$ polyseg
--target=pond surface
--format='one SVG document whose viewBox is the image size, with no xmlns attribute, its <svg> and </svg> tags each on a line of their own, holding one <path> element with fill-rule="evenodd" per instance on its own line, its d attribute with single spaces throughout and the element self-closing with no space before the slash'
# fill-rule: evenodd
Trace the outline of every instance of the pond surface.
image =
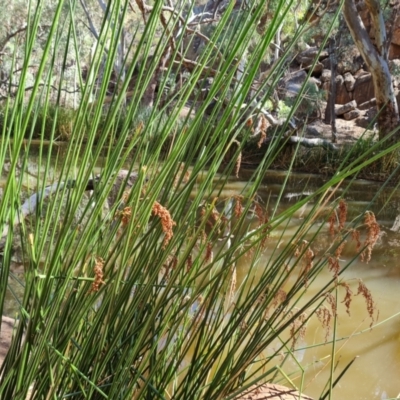
<svg viewBox="0 0 400 400">
<path fill-rule="evenodd" d="M 379 318 L 373 329 L 369 329 L 371 323 L 364 298 L 360 296 L 354 297 L 351 307 L 351 316 L 347 315 L 343 303 L 338 304 L 339 315 L 336 336 L 340 340 L 336 342 L 336 361 L 338 366 L 335 378 L 344 369 L 351 360 L 358 357 L 334 389 L 334 399 L 367 400 L 396 398 L 400 392 L 400 260 L 400 247 L 395 244 L 400 242 L 400 234 L 390 231 L 396 217 L 400 212 L 400 192 L 387 187 L 375 200 L 374 197 L 381 187 L 380 183 L 359 180 L 351 183 L 351 188 L 347 189 L 348 183 L 344 182 L 335 194 L 344 196 L 348 205 L 350 220 L 367 209 L 374 212 L 384 232 L 384 237 L 373 252 L 371 261 L 367 264 L 357 259 L 343 274 L 345 279 L 361 278 L 370 290 L 379 313 Z M 323 391 L 329 376 L 332 348 L 332 343 L 324 344 L 326 332 L 316 318 L 312 318 L 308 324 L 306 334 L 296 353 L 299 360 L 305 369 L 303 391 L 317 400 Z M 325 181 L 324 177 L 305 174 L 291 174 L 285 189 L 281 194 L 282 184 L 287 176 L 285 172 L 269 171 L 258 194 L 268 206 L 270 214 L 281 212 L 320 187 Z M 302 207 L 291 220 L 284 233 L 275 232 L 280 241 L 290 240 L 295 230 L 300 225 L 313 203 L 311 202 Z M 238 194 L 243 190 L 252 173 L 251 171 L 241 171 L 241 180 L 233 180 L 227 186 L 224 193 L 227 197 Z M 308 289 L 310 295 L 316 292 L 319 286 L 332 277 L 331 273 L 327 270 L 321 273 Z M 14 277 L 10 281 L 16 291 L 22 293 L 22 288 L 16 283 L 16 279 L 23 280 L 24 267 L 16 263 L 13 271 Z M 9 294 L 5 306 L 5 314 L 13 316 L 15 308 L 15 298 Z M 344 252 L 340 261 L 344 265 L 353 258 L 353 254 Z M 238 279 L 246 274 L 246 265 L 242 262 L 238 267 Z M 301 386 L 301 376 L 295 373 L 291 378 L 297 386 Z M 349 282 L 352 291 L 356 294 L 358 281 L 354 279 Z M 290 359 L 286 367 L 298 371 L 295 361 Z M 321 243 L 329 239 L 329 235 L 321 238 Z M 267 250 L 265 257 L 266 264 L 270 255 Z M 275 383 L 288 384 L 284 380 Z"/>
<path fill-rule="evenodd" d="M 365 299 L 361 296 L 355 296 L 352 302 L 349 317 L 343 303 L 338 304 L 338 317 L 336 337 L 342 340 L 337 341 L 335 360 L 339 363 L 334 378 L 355 358 L 354 363 L 340 380 L 334 391 L 334 399 L 395 399 L 400 393 L 400 255 L 400 234 L 390 230 L 399 211 L 400 192 L 388 187 L 371 203 L 377 193 L 381 188 L 381 183 L 359 180 L 351 183 L 350 189 L 345 191 L 348 183 L 344 182 L 336 193 L 343 195 L 348 205 L 348 219 L 352 219 L 367 209 L 374 212 L 383 232 L 383 236 L 372 253 L 372 260 L 367 264 L 356 259 L 342 276 L 348 282 L 353 293 L 357 293 L 358 279 L 361 278 L 372 294 L 379 316 L 374 328 L 370 330 L 371 320 L 368 314 Z M 306 334 L 297 352 L 297 357 L 305 369 L 303 391 L 317 400 L 323 391 L 330 374 L 332 343 L 324 344 L 326 332 L 317 318 L 313 317 L 308 323 Z M 323 184 L 325 178 L 306 174 L 291 174 L 289 181 L 278 207 L 278 212 L 293 204 Z M 270 171 L 265 178 L 260 194 L 272 212 L 279 196 L 286 173 Z M 279 240 L 289 239 L 313 205 L 311 201 L 290 221 L 289 228 Z M 313 295 L 333 274 L 326 268 L 308 288 L 308 295 Z M 341 266 L 347 263 L 354 258 L 354 251 L 344 251 L 341 257 Z M 300 388 L 301 378 L 298 372 L 290 377 Z M 295 361 L 291 360 L 285 367 L 292 365 L 294 371 L 299 371 Z M 325 237 L 317 238 L 316 248 L 319 241 L 329 240 L 329 233 Z M 246 274 L 246 265 L 240 265 L 241 273 Z M 265 264 L 271 254 L 265 254 Z M 344 293 L 338 295 L 339 299 L 344 299 Z M 322 232 L 328 232 L 327 226 Z M 237 183 L 237 190 L 242 183 Z M 282 380 L 282 384 L 287 385 L 286 381 Z"/>
</svg>

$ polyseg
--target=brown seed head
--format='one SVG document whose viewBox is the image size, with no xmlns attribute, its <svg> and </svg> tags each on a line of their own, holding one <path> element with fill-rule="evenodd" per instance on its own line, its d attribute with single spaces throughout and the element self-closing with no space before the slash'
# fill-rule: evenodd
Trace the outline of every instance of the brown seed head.
<svg viewBox="0 0 400 400">
<path fill-rule="evenodd" d="M 371 325 L 373 324 L 375 320 L 374 316 L 375 308 L 376 308 L 370 291 L 369 290 L 361 280 L 359 280 L 359 284 L 358 289 L 356 296 L 357 295 L 361 294 L 364 298 L 366 302 L 367 308 L 368 313 L 371 319 Z"/>
<path fill-rule="evenodd" d="M 176 224 L 173 220 L 168 210 L 156 201 L 155 201 L 153 205 L 152 210 L 153 215 L 154 215 L 160 218 L 163 232 L 164 232 L 165 236 L 163 242 L 163 246 L 162 244 L 163 249 L 167 246 L 173 235 L 173 229 L 172 229 Z"/>
<path fill-rule="evenodd" d="M 368 210 L 365 214 L 364 222 L 367 227 L 367 236 L 364 245 L 366 248 L 361 254 L 361 260 L 367 263 L 371 260 L 372 250 L 376 243 L 379 237 L 380 229 L 375 217 L 374 213 Z"/>
<path fill-rule="evenodd" d="M 95 259 L 95 265 L 93 269 L 94 270 L 95 278 L 89 293 L 96 292 L 99 290 L 101 285 L 105 284 L 105 282 L 103 279 L 103 274 L 104 260 L 100 257 L 96 256 Z"/>
<path fill-rule="evenodd" d="M 342 282 L 338 285 L 344 287 L 346 293 L 345 296 L 344 300 L 341 302 L 345 304 L 347 314 L 350 316 L 350 308 L 353 296 L 353 293 L 350 288 L 349 284 L 345 282 Z"/>
</svg>

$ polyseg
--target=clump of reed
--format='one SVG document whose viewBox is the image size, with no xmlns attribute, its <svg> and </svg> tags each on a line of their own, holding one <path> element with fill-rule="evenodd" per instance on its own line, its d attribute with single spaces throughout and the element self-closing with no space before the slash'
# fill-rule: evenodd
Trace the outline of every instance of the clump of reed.
<svg viewBox="0 0 400 400">
<path fill-rule="evenodd" d="M 136 68 L 135 61 L 141 56 L 155 61 L 141 70 L 131 102 L 122 110 L 129 82 L 120 81 L 120 90 L 104 113 L 102 101 L 116 62 L 122 26 L 129 2 L 110 4 L 90 68 L 93 75 L 102 67 L 104 80 L 98 92 L 99 101 L 93 104 L 88 99 L 95 89 L 89 81 L 82 89 L 82 99 L 73 114 L 69 142 L 63 152 L 53 156 L 57 115 L 49 136 L 50 148 L 46 151 L 43 135 L 39 147 L 38 163 L 43 169 L 32 190 L 41 195 L 49 183 L 59 182 L 53 198 L 39 198 L 34 220 L 30 225 L 20 220 L 21 230 L 9 229 L 5 241 L 0 278 L 0 306 L 3 311 L 7 285 L 12 273 L 12 244 L 19 239 L 25 274 L 22 299 L 18 297 L 15 316 L 19 319 L 9 352 L 0 370 L 0 398 L 25 398 L 32 385 L 32 398 L 121 399 L 129 398 L 222 399 L 234 398 L 257 381 L 272 381 L 294 351 L 309 319 L 316 314 L 327 328 L 336 313 L 332 296 L 337 288 L 344 288 L 346 305 L 350 306 L 352 293 L 348 284 L 341 281 L 341 275 L 347 266 L 339 266 L 340 246 L 346 234 L 356 236 L 357 223 L 346 223 L 344 202 L 340 204 L 335 218 L 330 219 L 334 238 L 332 247 L 318 258 L 313 252 L 313 238 L 307 233 L 330 202 L 329 191 L 362 168 L 362 161 L 344 167 L 315 193 L 282 212 L 269 213 L 257 193 L 268 169 L 280 155 L 278 146 L 265 153 L 243 193 L 224 198 L 221 192 L 238 169 L 243 142 L 237 140 L 244 115 L 239 104 L 248 96 L 259 64 L 280 24 L 275 20 L 254 48 L 240 85 L 234 67 L 243 54 L 264 10 L 263 4 L 253 5 L 233 35 L 224 36 L 229 17 L 224 17 L 215 35 L 231 42 L 231 53 L 217 67 L 212 56 L 217 40 L 209 42 L 191 77 L 165 107 L 158 96 L 147 110 L 148 119 L 142 118 L 142 102 L 153 75 L 185 65 L 178 53 L 184 37 L 172 40 L 171 36 L 181 22 L 181 16 L 174 13 L 167 20 L 160 2 L 156 2 L 146 18 L 145 32 L 139 42 L 132 42 L 128 75 Z M 34 148 L 31 140 L 25 141 L 32 114 L 38 118 L 37 99 L 41 89 L 52 82 L 38 73 L 37 82 L 27 96 L 22 79 L 15 101 L 4 105 L 11 115 L 3 125 L 0 165 L 10 158 L 11 166 L 0 206 L 0 224 L 15 222 L 24 190 L 20 177 L 14 171 L 22 149 L 26 145 L 25 155 Z M 57 5 L 52 26 L 45 44 L 39 71 L 52 70 L 56 53 L 53 43 L 64 28 L 70 46 L 75 46 L 73 5 L 60 1 Z M 184 128 L 175 130 L 179 112 L 184 107 L 196 81 L 209 72 L 208 63 L 216 68 L 214 85 L 193 119 L 185 121 Z M 281 246 L 273 236 L 310 198 L 315 199 L 315 205 L 286 245 Z M 220 124 L 213 125 L 202 118 L 215 93 L 224 92 L 227 85 L 233 88 L 232 100 L 220 115 Z M 138 171 L 137 181 L 127 192 L 123 184 L 115 200 L 105 212 L 104 205 L 113 193 L 114 173 L 124 167 Z M 372 213 L 366 212 L 367 239 L 360 250 L 368 262 L 379 230 Z M 332 276 L 319 291 L 303 303 L 299 303 L 322 269 L 332 267 Z M 100 164 L 102 178 L 88 201 L 86 185 Z M 156 37 L 158 21 L 167 28 L 155 50 L 149 47 L 145 37 Z M 368 312 L 375 311 L 375 306 L 367 288 L 361 282 L 356 292 L 367 299 Z M 42 8 L 38 7 L 32 20 L 32 33 L 40 24 Z M 35 37 L 33 32 L 26 42 L 25 56 L 32 54 Z M 163 64 L 170 46 L 175 46 L 169 66 Z M 245 260 L 247 267 L 245 275 L 240 271 L 239 262 Z M 166 119 L 163 108 L 173 104 L 172 111 Z M 70 12 L 61 25 L 60 17 L 65 8 Z M 265 122 L 260 117 L 258 130 L 265 131 Z M 228 148 L 234 149 L 234 156 L 226 158 Z M 22 177 L 28 159 L 22 158 Z M 103 45 L 109 45 L 105 62 Z M 73 187 L 63 184 L 71 179 L 75 182 Z"/>
</svg>

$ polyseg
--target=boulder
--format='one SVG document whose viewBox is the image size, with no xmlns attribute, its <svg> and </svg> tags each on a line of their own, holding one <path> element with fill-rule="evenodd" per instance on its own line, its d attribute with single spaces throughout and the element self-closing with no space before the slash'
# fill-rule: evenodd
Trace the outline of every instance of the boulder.
<svg viewBox="0 0 400 400">
<path fill-rule="evenodd" d="M 330 90 L 330 82 L 328 81 L 326 81 L 322 83 L 322 89 L 324 93 L 324 97 L 325 101 L 328 101 Z"/>
<path fill-rule="evenodd" d="M 326 69 L 330 71 L 331 67 L 330 59 L 329 57 L 321 61 L 322 65 L 323 63 L 324 69 Z"/>
<path fill-rule="evenodd" d="M 312 70 L 312 73 L 315 74 L 319 74 L 323 71 L 324 67 L 322 63 L 321 62 L 317 62 L 314 66 Z M 305 68 L 309 70 L 310 68 Z M 311 67 L 311 65 L 309 66 Z"/>
<path fill-rule="evenodd" d="M 354 86 L 353 95 L 353 99 L 358 103 L 356 104 L 361 104 L 375 97 L 374 88 L 371 74 L 369 73 L 367 74 L 359 75 L 356 79 Z"/>
<path fill-rule="evenodd" d="M 354 121 L 355 124 L 360 127 L 367 129 L 373 129 L 376 122 L 376 118 L 377 112 L 376 106 L 371 106 L 368 110 L 364 111 L 360 111 L 360 116 L 357 117 Z"/>
<path fill-rule="evenodd" d="M 2 316 L 1 328 L 0 337 L 0 366 L 2 365 L 9 349 L 11 344 L 11 341 L 15 324 L 15 319 L 4 316 Z"/>
<path fill-rule="evenodd" d="M 307 70 L 309 70 L 313 64 L 316 59 L 318 60 L 312 69 L 312 73 L 316 74 L 320 74 L 323 70 L 324 66 L 320 61 L 328 57 L 328 53 L 326 50 L 322 50 L 318 47 L 314 46 L 307 49 L 301 52 L 296 56 L 296 60 L 301 66 Z"/>
<path fill-rule="evenodd" d="M 286 96 L 291 97 L 296 97 L 307 78 L 307 73 L 303 70 L 299 70 L 292 73 L 287 74 L 284 78 L 280 80 L 279 85 L 280 91 L 284 91 Z M 317 81 L 312 78 L 309 81 L 309 82 L 318 86 Z"/>
<path fill-rule="evenodd" d="M 367 71 L 361 68 L 362 69 L 357 70 L 354 75 L 355 78 L 357 79 L 363 76 L 368 75 L 371 73 Z"/>
<path fill-rule="evenodd" d="M 397 18 L 398 26 L 393 30 L 391 39 L 391 43 L 395 45 L 399 45 L 400 47 L 400 18 Z"/>
<path fill-rule="evenodd" d="M 394 44 L 392 42 L 389 48 L 389 55 L 388 53 L 389 60 L 400 59 L 400 45 Z"/>
<path fill-rule="evenodd" d="M 344 75 L 344 83 L 348 92 L 349 92 L 353 91 L 355 83 L 355 81 L 356 81 L 354 77 L 351 73 L 347 72 Z"/>
<path fill-rule="evenodd" d="M 323 69 L 322 74 L 321 72 L 321 76 L 320 78 L 321 82 L 330 82 L 331 78 L 331 70 L 327 69 Z"/>
<path fill-rule="evenodd" d="M 360 116 L 354 120 L 354 123 L 359 127 L 366 129 L 369 127 L 370 127 L 371 124 L 367 117 L 363 116 Z"/>
<path fill-rule="evenodd" d="M 366 110 L 371 108 L 372 107 L 376 106 L 376 99 L 374 98 L 370 100 L 369 100 L 366 102 L 359 104 L 358 107 L 361 110 Z"/>
<path fill-rule="evenodd" d="M 373 106 L 366 111 L 364 115 L 367 117 L 370 122 L 372 122 L 376 119 L 378 112 L 378 111 L 376 107 L 377 106 Z"/>
<path fill-rule="evenodd" d="M 365 63 L 358 50 L 356 46 L 349 46 L 345 48 L 349 51 L 344 51 L 339 60 L 338 59 L 337 73 L 342 74 L 349 72 L 354 75 L 357 71 L 363 67 Z"/>
<path fill-rule="evenodd" d="M 337 75 L 335 80 L 336 84 L 336 95 L 335 104 L 345 104 L 349 102 L 353 99 L 351 95 L 352 94 L 348 92 L 344 83 L 344 77 L 341 75 Z"/>
<path fill-rule="evenodd" d="M 314 61 L 314 59 L 310 58 L 302 58 L 300 64 L 305 70 L 309 71 L 311 68 Z M 316 73 L 317 74 L 321 73 L 324 68 L 324 65 L 320 62 L 317 61 L 313 68 L 312 69 L 312 73 Z"/>
<path fill-rule="evenodd" d="M 299 53 L 296 57 L 296 61 L 301 64 L 305 64 L 310 60 L 314 60 L 317 56 L 319 61 L 329 56 L 328 51 L 324 50 L 320 50 L 320 48 L 313 46 Z"/>
<path fill-rule="evenodd" d="M 392 75 L 392 80 L 394 87 L 399 87 L 400 85 L 400 59 L 395 59 L 397 60 L 390 60 L 389 63 L 389 68 L 390 72 Z"/>
<path fill-rule="evenodd" d="M 339 116 L 344 114 L 348 112 L 356 109 L 357 105 L 357 103 L 353 100 L 343 105 L 339 105 L 335 104 L 335 112 L 336 116 Z"/>
<path fill-rule="evenodd" d="M 348 112 L 344 114 L 343 115 L 344 119 L 346 120 L 350 120 L 355 119 L 361 115 L 361 112 L 358 110 L 353 110 Z"/>
</svg>

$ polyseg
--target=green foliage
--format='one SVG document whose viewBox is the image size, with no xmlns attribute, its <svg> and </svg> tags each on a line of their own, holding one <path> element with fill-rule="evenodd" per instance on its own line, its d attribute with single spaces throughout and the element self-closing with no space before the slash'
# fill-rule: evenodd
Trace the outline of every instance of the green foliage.
<svg viewBox="0 0 400 400">
<path fill-rule="evenodd" d="M 389 153 L 397 146 L 366 159 L 358 157 L 347 166 L 338 168 L 334 177 L 312 194 L 281 213 L 278 201 L 268 213 L 257 194 L 270 165 L 280 154 L 280 137 L 270 146 L 243 192 L 227 196 L 221 193 L 231 175 L 237 171 L 242 143 L 237 140 L 247 111 L 241 107 L 278 25 L 271 24 L 251 54 L 252 63 L 246 64 L 240 84 L 236 81 L 234 64 L 248 47 L 259 19 L 245 17 L 232 31 L 229 14 L 225 14 L 190 77 L 167 105 L 158 94 L 153 105 L 145 108 L 141 102 L 171 42 L 167 32 L 173 32 L 179 17 L 163 18 L 158 1 L 146 18 L 146 26 L 138 46 L 131 48 L 128 76 L 132 73 L 140 56 L 155 62 L 141 67 L 128 105 L 125 95 L 130 82 L 122 81 L 107 107 L 103 105 L 116 64 L 123 27 L 121 13 L 129 4 L 115 1 L 103 22 L 86 81 L 75 111 L 61 110 L 61 86 L 53 99 L 49 92 L 60 52 L 66 61 L 71 47 L 75 52 L 78 66 L 81 61 L 74 21 L 74 3 L 56 2 L 50 29 L 42 44 L 43 53 L 31 91 L 26 91 L 30 74 L 27 61 L 13 102 L 5 102 L 0 164 L 11 163 L 0 207 L 4 251 L 0 273 L 0 308 L 4 309 L 5 294 L 11 272 L 13 243 L 20 239 L 25 276 L 23 295 L 17 307 L 18 322 L 7 357 L 0 370 L 0 398 L 24 400 L 31 389 L 33 398 L 113 399 L 230 399 L 258 380 L 272 381 L 294 356 L 297 341 L 308 319 L 337 291 L 341 273 L 351 264 L 347 264 L 304 302 L 304 294 L 351 231 L 341 227 L 337 239 L 317 261 L 311 257 L 311 244 L 316 234 L 310 230 L 328 204 L 326 193 L 369 163 Z M 224 43 L 231 51 L 218 66 L 209 94 L 180 130 L 177 120 L 198 80 L 206 76 L 215 50 L 214 43 Z M 41 170 L 33 186 L 39 197 L 30 223 L 22 221 L 22 202 L 28 159 L 20 155 L 24 147 L 27 155 L 34 150 L 32 139 L 38 128 L 40 135 L 38 162 Z M 295 213 L 311 199 L 315 204 L 284 246 L 274 235 L 278 226 L 287 226 Z M 45 14 L 37 7 L 24 49 L 27 60 L 34 57 L 38 29 Z M 226 93 L 232 89 L 232 101 L 215 111 L 219 124 L 203 116 L 216 93 Z M 53 159 L 54 144 L 60 133 L 56 127 L 70 120 L 69 144 Z M 161 22 L 168 25 L 155 50 L 145 38 L 154 37 Z M 125 167 L 138 172 L 134 186 L 116 173 Z M 95 181 L 93 195 L 88 200 L 86 187 L 101 165 L 101 177 Z M 163 72 L 184 64 L 176 50 Z M 239 278 L 237 272 L 239 260 L 246 260 L 248 272 Z M 261 261 L 268 245 L 273 256 Z M 258 5 L 252 15 L 262 15 L 262 5 Z M 68 21 L 62 20 L 66 8 L 71 12 Z M 68 37 L 56 47 L 55 38 Z M 352 229 L 361 225 L 357 219 L 351 222 Z M 227 151 L 234 148 L 233 156 L 227 159 Z M 297 372 L 304 376 L 302 365 Z"/>
</svg>

